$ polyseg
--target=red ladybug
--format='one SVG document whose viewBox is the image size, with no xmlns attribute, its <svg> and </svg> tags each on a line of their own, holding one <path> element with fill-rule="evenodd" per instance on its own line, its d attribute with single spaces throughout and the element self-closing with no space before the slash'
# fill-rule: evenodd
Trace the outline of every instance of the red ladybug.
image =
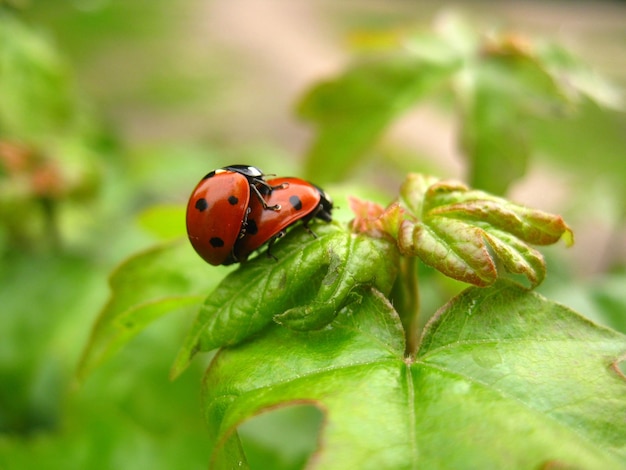
<svg viewBox="0 0 626 470">
<path fill-rule="evenodd" d="M 249 203 L 250 211 L 247 218 L 247 224 L 245 234 L 235 243 L 234 256 L 239 261 L 243 261 L 254 251 L 269 242 L 270 249 L 274 241 L 284 235 L 287 228 L 298 221 L 302 221 L 307 228 L 308 222 L 316 217 L 328 222 L 332 221 L 331 214 L 333 203 L 330 197 L 320 188 L 302 179 L 290 177 L 268 179 L 267 184 L 274 188 L 282 188 L 271 192 L 265 198 L 265 203 L 280 206 L 280 210 L 274 211 L 263 210 L 263 205 L 256 199 L 252 199 Z"/>
<path fill-rule="evenodd" d="M 210 172 L 200 181 L 191 194 L 186 210 L 186 226 L 189 239 L 194 249 L 204 260 L 213 265 L 228 264 L 234 263 L 233 250 L 235 243 L 246 230 L 246 221 L 251 200 L 263 211 L 273 212 L 280 209 L 279 205 L 268 206 L 263 198 L 262 194 L 271 196 L 272 190 L 277 189 L 266 182 L 262 171 L 255 167 L 244 165 L 232 165 Z M 251 191 L 256 196 L 251 198 Z"/>
</svg>

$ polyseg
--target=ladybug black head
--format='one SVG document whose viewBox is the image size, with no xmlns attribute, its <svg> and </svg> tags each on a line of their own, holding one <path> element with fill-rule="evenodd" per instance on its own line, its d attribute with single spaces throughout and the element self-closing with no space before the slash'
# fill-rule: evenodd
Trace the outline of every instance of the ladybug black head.
<svg viewBox="0 0 626 470">
<path fill-rule="evenodd" d="M 231 165 L 223 168 L 223 170 L 227 170 L 239 173 L 247 177 L 252 178 L 256 178 L 263 177 L 263 172 L 258 168 L 253 166 L 247 165 L 238 164 L 234 165 Z"/>
<path fill-rule="evenodd" d="M 333 208 L 333 203 L 332 199 L 323 189 L 316 185 L 314 185 L 320 194 L 320 208 L 315 216 L 327 222 L 332 222 L 332 217 L 331 213 Z"/>
</svg>

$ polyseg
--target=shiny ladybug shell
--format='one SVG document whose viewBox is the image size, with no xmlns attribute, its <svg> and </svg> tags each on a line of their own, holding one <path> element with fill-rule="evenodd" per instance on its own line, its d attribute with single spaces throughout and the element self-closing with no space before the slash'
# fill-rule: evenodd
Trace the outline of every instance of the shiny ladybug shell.
<svg viewBox="0 0 626 470">
<path fill-rule="evenodd" d="M 259 200 L 261 196 L 251 198 L 251 191 L 260 194 L 257 186 L 268 187 L 263 178 L 263 174 L 258 168 L 244 165 L 233 165 L 209 173 L 200 181 L 191 194 L 187 207 L 186 216 L 186 226 L 189 239 L 196 252 L 207 262 L 212 265 L 229 264 L 236 262 L 232 254 L 235 243 L 240 237 L 247 215 L 249 203 L 252 198 L 263 211 L 263 205 Z"/>
<path fill-rule="evenodd" d="M 332 221 L 331 214 L 333 204 L 331 198 L 320 188 L 302 179 L 291 177 L 270 179 L 266 182 L 273 188 L 278 188 L 265 197 L 266 204 L 281 207 L 276 211 L 265 210 L 259 201 L 253 198 L 250 200 L 245 233 L 235 244 L 234 252 L 235 258 L 239 261 L 245 260 L 251 253 L 266 243 L 271 242 L 285 234 L 285 228 L 299 221 L 303 222 L 306 226 L 310 220 L 316 217 L 328 222 Z"/>
</svg>

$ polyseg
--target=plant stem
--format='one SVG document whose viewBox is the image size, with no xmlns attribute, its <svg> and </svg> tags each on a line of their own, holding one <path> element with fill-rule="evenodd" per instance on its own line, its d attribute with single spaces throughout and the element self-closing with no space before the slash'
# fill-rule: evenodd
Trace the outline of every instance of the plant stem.
<svg viewBox="0 0 626 470">
<path fill-rule="evenodd" d="M 405 355 L 408 357 L 414 357 L 417 351 L 419 336 L 419 321 L 420 309 L 417 264 L 417 258 L 413 257 L 401 257 L 399 269 L 399 275 L 394 286 L 392 294 L 393 303 L 400 317 L 405 333 Z"/>
</svg>

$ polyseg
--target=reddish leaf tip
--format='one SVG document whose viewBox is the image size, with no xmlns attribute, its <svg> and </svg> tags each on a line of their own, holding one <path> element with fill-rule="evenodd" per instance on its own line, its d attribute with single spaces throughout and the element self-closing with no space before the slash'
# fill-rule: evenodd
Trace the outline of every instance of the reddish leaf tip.
<svg viewBox="0 0 626 470">
<path fill-rule="evenodd" d="M 404 210 L 400 207 L 398 203 L 393 203 L 385 209 L 379 204 L 369 201 L 362 200 L 351 195 L 348 199 L 351 210 L 355 213 L 355 218 L 351 223 L 351 230 L 356 233 L 362 233 L 367 234 L 375 238 L 388 238 L 397 239 L 403 217 Z"/>
</svg>

